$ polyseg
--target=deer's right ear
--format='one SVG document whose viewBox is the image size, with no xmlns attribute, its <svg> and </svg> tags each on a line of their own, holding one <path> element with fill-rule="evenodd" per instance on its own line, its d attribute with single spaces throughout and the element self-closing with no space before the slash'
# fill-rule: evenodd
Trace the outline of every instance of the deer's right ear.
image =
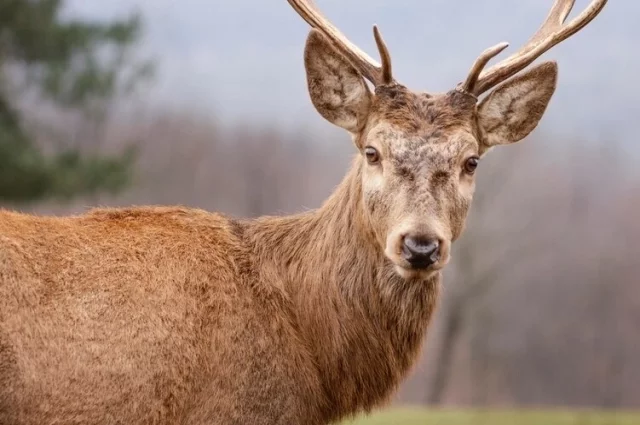
<svg viewBox="0 0 640 425">
<path fill-rule="evenodd" d="M 309 92 L 313 105 L 320 114 L 330 122 L 352 133 L 357 133 L 364 127 L 370 109 L 372 95 L 360 73 L 333 47 L 328 39 L 317 30 L 312 29 L 307 39 L 304 57 Z"/>
</svg>

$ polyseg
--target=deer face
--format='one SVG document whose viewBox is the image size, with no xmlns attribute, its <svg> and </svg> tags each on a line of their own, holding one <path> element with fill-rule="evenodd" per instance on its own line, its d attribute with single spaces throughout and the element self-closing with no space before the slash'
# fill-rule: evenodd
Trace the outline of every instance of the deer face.
<svg viewBox="0 0 640 425">
<path fill-rule="evenodd" d="M 356 139 L 356 144 L 361 154 L 362 195 L 366 222 L 371 226 L 384 252 L 402 276 L 409 277 L 428 274 L 440 269 L 448 262 L 451 243 L 461 234 L 474 191 L 474 174 L 481 154 L 478 129 L 474 124 L 475 99 L 460 92 L 437 96 L 412 93 L 401 85 L 379 87 L 373 100 L 369 120 Z"/>
<path fill-rule="evenodd" d="M 492 146 L 520 141 L 536 127 L 555 89 L 557 70 L 555 63 L 544 63 L 502 85 L 479 103 L 474 95 L 458 89 L 442 94 L 415 93 L 393 81 L 377 85 L 374 92 L 370 91 L 361 74 L 320 32 L 312 31 L 307 41 L 305 56 L 308 86 L 313 104 L 323 117 L 350 132 L 361 155 L 357 163 L 362 181 L 363 221 L 370 227 L 381 249 L 400 275 L 406 278 L 426 277 L 447 265 L 452 242 L 462 233 L 474 191 L 476 168 L 481 158 Z"/>
</svg>

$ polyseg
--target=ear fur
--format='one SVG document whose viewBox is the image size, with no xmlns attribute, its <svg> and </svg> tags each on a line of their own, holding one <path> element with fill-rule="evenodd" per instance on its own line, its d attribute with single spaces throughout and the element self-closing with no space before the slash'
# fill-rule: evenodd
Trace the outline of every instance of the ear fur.
<svg viewBox="0 0 640 425">
<path fill-rule="evenodd" d="M 483 133 L 483 144 L 488 147 L 512 143 L 519 141 L 531 133 L 537 126 L 544 113 L 555 90 L 557 79 L 557 64 L 553 62 L 545 62 L 533 68 L 529 71 L 508 81 L 497 88 L 484 99 L 478 107 L 478 120 Z"/>
<path fill-rule="evenodd" d="M 330 122 L 354 134 L 358 132 L 364 127 L 370 108 L 372 95 L 360 73 L 333 47 L 328 39 L 319 31 L 312 29 L 308 36 L 305 48 L 304 60 L 306 69 L 308 90 L 313 104 L 317 111 Z"/>
</svg>

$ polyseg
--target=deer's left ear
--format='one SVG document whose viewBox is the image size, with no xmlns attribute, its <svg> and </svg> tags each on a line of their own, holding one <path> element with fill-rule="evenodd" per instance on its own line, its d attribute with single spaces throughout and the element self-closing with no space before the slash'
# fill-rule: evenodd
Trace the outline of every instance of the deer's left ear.
<svg viewBox="0 0 640 425">
<path fill-rule="evenodd" d="M 557 76 L 557 66 L 555 62 L 545 62 L 533 68 L 529 71 L 508 81 L 491 92 L 478 106 L 478 119 L 483 135 L 483 144 L 488 147 L 497 145 L 513 143 L 519 141 L 528 135 L 535 129 L 543 115 L 556 88 Z"/>
</svg>

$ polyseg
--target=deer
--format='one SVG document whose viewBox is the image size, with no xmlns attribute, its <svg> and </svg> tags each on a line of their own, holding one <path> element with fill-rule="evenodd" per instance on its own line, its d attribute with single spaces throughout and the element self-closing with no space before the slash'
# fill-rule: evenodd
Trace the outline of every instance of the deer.
<svg viewBox="0 0 640 425">
<path fill-rule="evenodd" d="M 488 63 L 508 46 L 502 42 L 482 52 L 460 83 L 445 93 L 414 92 L 394 79 L 390 54 L 377 26 L 372 29 L 381 60 L 380 64 L 354 45 L 308 0 L 287 0 L 293 9 L 310 27 L 304 49 L 307 88 L 314 108 L 326 121 L 347 131 L 355 148 L 353 161 L 343 180 L 318 208 L 290 215 L 245 218 L 180 206 L 143 206 L 95 208 L 80 214 L 53 217 L 3 209 L 0 213 L 0 423 L 8 425 L 55 424 L 311 424 L 327 424 L 370 412 L 387 404 L 416 361 L 440 297 L 443 270 L 450 261 L 452 244 L 462 235 L 475 188 L 476 171 L 482 158 L 496 146 L 513 144 L 525 138 L 537 127 L 556 89 L 558 70 L 554 60 L 527 67 L 545 52 L 582 29 L 600 13 L 607 0 L 593 0 L 577 17 L 567 21 L 574 0 L 556 0 L 539 30 L 516 53 L 489 67 Z"/>
</svg>

